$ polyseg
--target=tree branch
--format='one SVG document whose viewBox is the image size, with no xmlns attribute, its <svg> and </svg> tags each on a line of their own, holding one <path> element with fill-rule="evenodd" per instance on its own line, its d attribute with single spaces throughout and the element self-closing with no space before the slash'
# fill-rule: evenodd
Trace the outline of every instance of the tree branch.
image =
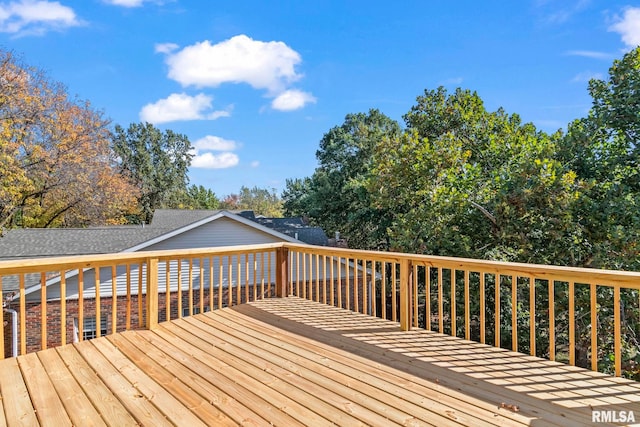
<svg viewBox="0 0 640 427">
<path fill-rule="evenodd" d="M 481 211 L 485 217 L 487 217 L 492 223 L 495 227 L 498 227 L 497 222 L 494 216 L 486 209 L 477 203 L 473 201 L 470 201 L 471 205 Z"/>
</svg>

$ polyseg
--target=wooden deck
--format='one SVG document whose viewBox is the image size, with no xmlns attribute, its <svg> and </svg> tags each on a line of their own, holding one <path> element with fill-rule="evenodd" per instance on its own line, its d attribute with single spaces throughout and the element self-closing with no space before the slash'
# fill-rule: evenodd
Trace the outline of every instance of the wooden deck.
<svg viewBox="0 0 640 427">
<path fill-rule="evenodd" d="M 297 298 L 263 300 L 160 324 L 157 329 L 127 332 L 0 361 L 0 425 L 31 425 L 149 425 L 314 425 L 435 425 L 506 426 L 591 425 L 591 409 L 635 411 L 635 416 L 640 419 L 640 383 L 613 377 L 427 331 L 400 332 L 398 324 Z"/>
</svg>

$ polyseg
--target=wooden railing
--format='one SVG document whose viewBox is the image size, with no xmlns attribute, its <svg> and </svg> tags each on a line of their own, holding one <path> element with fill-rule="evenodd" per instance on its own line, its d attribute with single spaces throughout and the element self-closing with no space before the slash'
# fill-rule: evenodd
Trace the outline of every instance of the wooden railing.
<svg viewBox="0 0 640 427">
<path fill-rule="evenodd" d="M 483 261 L 479 260 L 332 248 L 286 243 L 261 245 L 152 252 L 141 252 L 0 262 L 0 288 L 4 287 L 5 307 L 18 313 L 18 354 L 133 328 L 153 328 L 162 321 L 264 298 L 292 295 L 398 322 L 403 330 L 416 327 L 602 371 L 609 370 L 618 375 L 634 365 L 633 346 L 640 331 L 631 329 L 640 319 L 629 319 L 640 311 L 640 273 Z M 85 330 L 86 319 L 93 320 L 94 330 Z M 5 355 L 5 340 L 0 340 L 0 356 Z M 6 313 L 0 313 L 0 323 L 6 320 Z"/>
<path fill-rule="evenodd" d="M 153 328 L 159 322 L 275 295 L 275 280 L 276 252 L 280 244 L 167 251 L 141 252 L 10 261 L 0 262 L 0 289 L 5 297 L 4 309 L 0 314 L 0 324 L 4 324 L 4 318 L 11 309 L 18 314 L 17 331 L 5 331 L 5 340 L 0 340 L 0 357 L 13 354 L 4 344 L 8 335 L 17 336 L 17 353 L 21 354 L 102 335 L 135 328 Z M 96 328 L 84 330 L 87 322 Z"/>
<path fill-rule="evenodd" d="M 637 378 L 640 373 L 640 318 L 640 273 L 488 261 L 447 257 L 337 249 L 287 244 L 289 255 L 289 292 L 297 296 L 400 322 L 402 330 L 418 327 L 537 356 L 607 372 L 620 376 L 623 370 Z"/>
</svg>

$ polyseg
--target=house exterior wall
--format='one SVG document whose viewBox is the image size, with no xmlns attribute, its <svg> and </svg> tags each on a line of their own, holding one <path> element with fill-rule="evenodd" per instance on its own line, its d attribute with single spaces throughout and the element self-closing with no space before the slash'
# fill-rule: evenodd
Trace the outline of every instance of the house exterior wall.
<svg viewBox="0 0 640 427">
<path fill-rule="evenodd" d="M 207 289 L 212 286 L 216 288 L 248 283 L 275 282 L 276 266 L 275 251 L 255 254 L 196 258 L 191 260 L 191 287 L 198 290 L 201 285 Z M 300 281 L 318 278 L 323 280 L 325 276 L 330 277 L 333 270 L 333 277 L 337 276 L 346 277 L 347 273 L 353 276 L 355 268 L 351 262 L 348 269 L 344 259 L 323 262 L 324 258 L 294 253 L 289 263 L 292 280 Z M 127 270 L 125 265 L 115 265 L 116 296 L 131 294 L 136 295 L 140 292 L 145 293 L 146 273 L 146 266 L 142 265 L 142 275 L 140 275 L 140 265 L 132 264 L 129 270 L 129 285 L 127 279 Z M 178 277 L 182 290 L 189 289 L 189 278 L 190 261 L 186 259 L 169 261 L 169 290 L 178 291 Z M 102 267 L 99 272 L 101 297 L 108 298 L 113 295 L 113 267 Z M 94 269 L 83 270 L 83 298 L 95 298 L 96 273 Z M 78 283 L 79 277 L 77 271 L 66 274 L 66 299 L 78 299 Z M 167 267 L 165 260 L 158 263 L 158 286 L 161 291 L 166 291 Z M 51 283 L 47 287 L 47 300 L 60 299 L 60 286 L 59 279 L 50 280 Z M 40 292 L 33 292 L 27 295 L 27 301 L 37 303 L 41 298 Z M 362 265 L 357 269 L 362 275 Z M 178 261 L 180 265 L 180 274 L 178 274 Z M 222 274 L 219 273 L 222 264 Z"/>
<path fill-rule="evenodd" d="M 244 245 L 275 243 L 283 241 L 277 237 L 229 218 L 222 217 L 203 225 L 147 247 L 138 252 L 161 250 L 192 249 Z M 198 288 L 200 284 L 200 264 L 202 261 L 203 271 L 202 282 L 207 288 L 211 282 L 216 286 L 225 286 L 254 282 L 254 270 L 250 268 L 248 278 L 244 266 L 241 270 L 239 282 L 236 267 L 238 263 L 248 262 L 251 266 L 255 263 L 258 274 L 255 280 L 275 281 L 275 252 L 271 252 L 271 278 L 265 277 L 267 273 L 262 273 L 263 257 L 251 255 L 231 258 L 233 269 L 229 282 L 228 264 L 228 257 L 216 257 L 193 260 L 194 269 L 192 279 L 192 286 Z M 112 269 L 108 267 L 100 268 L 100 296 L 107 298 L 113 294 L 112 277 Z M 95 297 L 95 271 L 90 269 L 83 272 L 84 298 Z M 127 282 L 126 267 L 120 264 L 116 269 L 116 295 L 127 295 Z M 68 298 L 78 298 L 78 278 L 77 273 L 66 275 L 66 296 Z M 47 287 L 47 299 L 52 300 L 61 298 L 59 280 L 52 280 Z M 132 286 L 130 294 L 138 294 L 139 265 L 131 265 L 130 272 Z M 189 285 L 188 267 L 190 262 L 184 258 L 181 262 L 181 282 L 183 289 L 187 289 Z M 177 260 L 170 262 L 170 288 L 177 291 Z M 159 262 L 159 287 L 166 286 L 166 263 Z M 40 293 L 34 292 L 27 296 L 27 300 L 35 302 L 40 300 Z M 219 276 L 219 266 L 221 262 L 223 266 L 223 276 Z M 142 284 L 146 279 L 146 271 L 143 265 Z M 264 271 L 269 271 L 266 263 Z M 213 281 L 209 275 L 213 271 Z M 209 267 L 213 263 L 213 269 Z M 40 280 L 36 278 L 36 283 Z"/>
<path fill-rule="evenodd" d="M 371 313 L 375 297 L 376 314 L 380 316 L 383 308 L 379 288 L 373 297 L 372 292 L 377 284 L 371 282 L 370 275 L 366 280 L 361 276 L 356 280 L 352 276 L 348 282 L 344 277 L 339 282 L 327 280 L 326 287 L 323 280 L 309 280 L 292 283 L 292 295 L 323 302 L 326 294 L 327 304 L 338 306 L 338 294 L 341 294 L 342 307 L 355 311 L 356 291 L 357 286 L 358 311 Z M 39 302 L 29 302 L 26 306 L 26 336 L 27 352 L 41 351 L 41 324 L 42 308 Z M 61 333 L 61 306 L 59 300 L 46 302 L 47 320 L 47 347 L 59 346 Z M 74 339 L 74 319 L 78 319 L 79 300 L 67 300 L 65 329 L 67 338 L 66 343 L 72 343 Z M 238 305 L 253 300 L 254 290 L 253 284 L 231 288 L 231 305 Z M 222 305 L 218 306 L 219 298 L 218 289 L 214 287 L 213 306 L 210 306 L 211 296 L 208 289 L 202 289 L 205 310 L 229 306 L 229 288 L 222 288 Z M 185 291 L 181 294 L 182 306 L 178 307 L 178 292 L 174 291 L 169 293 L 170 319 L 178 318 L 178 310 L 187 310 L 190 304 L 189 292 Z M 116 300 L 117 332 L 126 330 L 127 296 L 119 296 Z M 100 298 L 101 315 L 107 318 L 107 334 L 111 333 L 113 323 L 112 306 L 112 298 Z M 138 295 L 130 295 L 130 329 L 139 329 Z M 266 298 L 275 297 L 276 288 L 274 283 L 263 286 L 259 283 L 255 290 L 258 298 Z M 83 318 L 96 316 L 96 298 L 83 299 Z M 158 314 L 159 322 L 166 321 L 167 293 L 160 293 L 158 297 Z M 11 326 L 5 318 L 5 357 L 11 357 Z M 194 290 L 191 299 L 191 306 L 199 309 L 201 296 L 199 290 Z M 391 309 L 392 297 L 387 289 L 386 302 L 386 318 L 392 319 Z M 146 297 L 142 295 L 142 318 L 145 318 Z M 18 303 L 14 303 L 8 307 L 19 311 Z M 332 285 L 334 297 L 333 302 L 330 299 Z M 350 300 L 347 306 L 347 294 Z M 364 292 L 366 286 L 367 299 Z"/>
<path fill-rule="evenodd" d="M 26 306 L 26 342 L 27 352 L 33 352 L 41 350 L 42 321 L 42 307 L 40 302 L 28 302 Z M 47 348 L 61 345 L 61 331 L 63 327 L 61 323 L 61 305 L 59 300 L 46 302 L 47 328 Z M 66 300 L 66 321 L 64 327 L 66 331 L 66 343 L 72 343 L 74 339 L 74 320 L 79 318 L 79 300 Z M 170 319 L 178 319 L 178 310 L 188 309 L 190 300 L 187 290 L 182 292 L 182 306 L 178 307 L 178 292 L 174 291 L 169 294 Z M 127 297 L 120 296 L 116 298 L 116 312 L 117 332 L 125 331 L 126 327 Z M 100 315 L 107 318 L 107 334 L 111 333 L 113 324 L 112 303 L 112 298 L 100 298 Z M 253 300 L 253 285 L 239 287 L 240 299 L 237 298 L 238 288 L 232 288 L 232 304 L 235 305 L 247 302 L 247 293 L 249 300 Z M 139 329 L 138 295 L 130 295 L 130 329 Z M 83 318 L 96 317 L 96 298 L 91 298 L 83 299 Z M 158 297 L 158 317 L 160 322 L 166 321 L 167 293 L 160 293 Z M 11 357 L 11 324 L 5 320 L 4 331 L 5 357 Z M 205 310 L 209 308 L 218 309 L 218 290 L 214 288 L 213 308 L 209 306 L 211 299 L 208 289 L 203 289 Z M 256 286 L 256 294 L 261 295 L 265 298 L 275 296 L 275 284 L 267 284 L 262 295 L 262 285 Z M 192 306 L 199 309 L 201 296 L 199 290 L 193 292 L 191 300 Z M 222 307 L 228 306 L 229 297 L 228 288 L 222 288 Z M 145 295 L 141 296 L 143 325 L 146 312 L 146 306 Z M 19 304 L 15 303 L 8 307 L 19 311 Z M 18 330 L 18 346 L 20 346 L 20 330 Z"/>
<path fill-rule="evenodd" d="M 145 248 L 144 251 L 196 248 L 216 247 L 242 245 L 263 244 L 280 242 L 283 240 L 272 235 L 229 218 L 222 217 L 203 225 Z"/>
<path fill-rule="evenodd" d="M 191 261 L 191 287 L 198 290 L 201 285 L 207 289 L 212 286 L 216 288 L 247 283 L 275 282 L 275 252 L 271 252 L 271 274 L 269 278 L 269 256 L 260 254 L 238 257 L 234 255 L 229 258 L 225 256 L 206 257 L 202 259 L 196 258 Z M 136 295 L 141 292 L 146 294 L 146 266 L 142 265 L 142 275 L 138 264 L 130 265 L 129 274 L 125 265 L 115 265 L 115 273 L 116 295 L 123 296 L 129 294 Z M 178 291 L 178 278 L 180 278 L 180 287 L 184 290 L 189 289 L 190 276 L 189 275 L 190 263 L 188 259 L 169 261 L 169 291 Z M 113 271 L 111 267 L 101 267 L 99 272 L 100 284 L 100 296 L 104 298 L 112 297 L 113 291 Z M 83 270 L 83 298 L 94 298 L 96 294 L 96 275 L 94 269 Z M 79 295 L 78 276 L 77 272 L 67 273 L 66 282 L 66 299 L 77 299 Z M 160 291 L 166 291 L 167 285 L 167 266 L 165 260 L 158 263 L 158 287 Z M 47 299 L 51 301 L 60 298 L 61 293 L 59 279 L 55 279 L 47 288 Z M 34 302 L 39 302 L 41 298 L 40 292 L 33 292 L 27 295 L 27 301 Z M 223 268 L 222 276 L 219 272 L 221 263 Z M 245 268 L 245 264 L 250 265 L 249 271 Z M 242 265 L 238 273 L 237 264 Z M 178 262 L 181 266 L 178 274 Z M 231 272 L 228 271 L 231 264 Z"/>
</svg>

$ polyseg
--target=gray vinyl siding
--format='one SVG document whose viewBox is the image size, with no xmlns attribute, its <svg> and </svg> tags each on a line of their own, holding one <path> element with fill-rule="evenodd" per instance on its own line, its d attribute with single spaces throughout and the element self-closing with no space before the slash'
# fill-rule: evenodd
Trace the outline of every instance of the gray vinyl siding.
<svg viewBox="0 0 640 427">
<path fill-rule="evenodd" d="M 201 285 L 206 289 L 233 286 L 248 284 L 275 283 L 276 261 L 275 251 L 260 253 L 234 256 L 217 256 L 169 261 L 169 291 L 178 291 L 178 282 L 183 290 L 189 290 L 189 272 L 191 269 L 191 289 L 198 290 Z M 289 272 L 292 282 L 328 279 L 331 277 L 331 266 L 333 262 L 333 278 L 339 276 L 346 279 L 347 269 L 343 258 L 339 263 L 335 257 L 332 262 L 328 257 L 325 264 L 322 257 L 297 255 L 294 251 Z M 126 265 L 115 265 L 116 295 L 136 295 L 140 292 L 146 293 L 146 266 L 142 265 L 142 276 L 138 264 L 133 264 L 129 266 L 128 282 Z M 113 293 L 113 267 L 101 267 L 100 272 L 100 297 L 110 297 Z M 96 280 L 94 269 L 83 270 L 83 297 L 92 298 L 96 296 L 95 284 Z M 67 299 L 78 299 L 78 271 L 67 272 L 66 285 Z M 164 293 L 167 289 L 167 261 L 160 261 L 158 267 L 158 291 Z M 51 300 L 60 299 L 60 286 L 59 279 L 52 279 L 47 289 L 47 299 Z M 40 299 L 40 292 L 34 292 L 26 296 L 28 301 L 36 301 Z M 349 262 L 349 276 L 354 277 L 354 265 Z M 358 272 L 362 274 L 362 267 L 358 266 Z M 180 262 L 180 273 L 178 273 L 178 262 Z M 222 264 L 222 274 L 219 273 Z"/>
<path fill-rule="evenodd" d="M 281 242 L 281 239 L 229 218 L 223 217 L 161 242 L 155 244 L 144 249 L 144 251 L 195 248 L 218 247 L 224 246 L 247 245 Z"/>
<path fill-rule="evenodd" d="M 268 253 L 251 254 L 236 256 L 217 256 L 192 259 L 191 289 L 200 289 L 201 284 L 206 289 L 212 286 L 215 288 L 248 284 L 275 283 L 276 261 L 275 251 L 270 251 L 270 271 Z M 282 241 L 277 237 L 229 218 L 222 217 L 183 233 L 145 248 L 144 251 L 216 247 L 270 243 Z M 340 276 L 344 278 L 347 272 L 345 260 L 334 258 L 332 262 L 328 257 L 323 269 L 323 258 L 306 255 L 299 255 L 293 252 L 289 272 L 291 281 L 322 280 L 331 274 L 330 267 L 333 263 L 333 277 L 338 276 L 338 264 L 340 264 Z M 131 264 L 130 269 L 128 286 L 126 265 L 115 265 L 116 295 L 136 295 L 140 292 L 146 293 L 146 266 L 143 266 L 141 277 L 138 264 Z M 169 271 L 169 291 L 178 291 L 178 282 L 183 290 L 189 289 L 189 259 L 170 260 Z M 112 267 L 101 267 L 100 272 L 100 297 L 110 297 L 113 293 Z M 95 285 L 96 281 L 94 268 L 83 271 L 83 297 L 88 298 L 95 297 Z M 67 299 L 74 299 L 79 297 L 77 271 L 67 272 L 66 285 Z M 160 261 L 158 268 L 158 289 L 162 294 L 167 288 L 167 270 L 165 261 Z M 49 280 L 47 291 L 47 299 L 51 300 L 60 299 L 60 281 L 54 278 Z M 40 300 L 40 292 L 33 292 L 27 295 L 27 300 L 32 301 Z M 354 266 L 349 262 L 349 276 L 354 276 Z M 39 282 L 36 276 L 31 285 Z M 178 262 L 180 262 L 180 276 L 178 272 Z M 219 273 L 222 264 L 222 274 Z"/>
<path fill-rule="evenodd" d="M 277 237 L 231 219 L 222 217 L 183 233 L 145 248 L 144 251 L 216 247 L 273 243 L 283 241 Z M 271 251 L 271 277 L 268 277 L 268 256 L 264 257 L 264 273 L 262 254 L 248 254 L 249 272 L 245 267 L 245 255 L 240 256 L 241 267 L 239 273 L 237 256 L 231 256 L 231 273 L 229 273 L 229 260 L 227 256 L 222 257 L 204 258 L 202 262 L 202 283 L 205 288 L 214 287 L 242 284 L 248 283 L 275 282 L 275 252 Z M 112 267 L 102 267 L 100 271 L 100 295 L 105 298 L 113 294 Z M 116 295 L 128 295 L 126 265 L 116 265 Z M 95 297 L 95 271 L 90 269 L 83 272 L 83 294 L 85 298 Z M 78 298 L 78 279 L 77 272 L 68 272 L 66 282 L 66 291 L 67 299 Z M 139 265 L 130 265 L 130 293 L 135 296 L 139 291 Z M 189 288 L 189 259 L 180 260 L 181 267 L 180 282 L 183 291 Z M 191 281 L 193 289 L 199 289 L 201 281 L 200 267 L 201 259 L 192 259 L 193 268 Z M 177 260 L 173 260 L 170 265 L 169 276 L 170 290 L 174 291 L 178 289 Z M 58 279 L 52 279 L 47 290 L 48 300 L 60 298 L 60 284 Z M 158 272 L 158 287 L 160 292 L 166 291 L 166 262 L 160 262 Z M 40 300 L 40 292 L 34 292 L 26 296 L 28 301 Z M 141 289 L 145 294 L 146 268 L 143 265 L 142 285 Z M 224 268 L 220 277 L 220 262 Z"/>
<path fill-rule="evenodd" d="M 247 284 L 275 283 L 275 252 L 271 252 L 271 269 L 269 278 L 269 259 L 268 255 L 257 254 L 241 255 L 239 261 L 237 256 L 231 256 L 231 271 L 229 271 L 229 257 L 225 256 L 206 257 L 202 259 L 196 258 L 191 260 L 191 289 L 198 290 L 201 286 L 207 289 L 212 286 L 215 288 Z M 116 295 L 136 295 L 140 292 L 146 293 L 146 265 L 142 265 L 142 276 L 139 265 L 134 264 L 129 267 L 128 282 L 126 265 L 115 265 Z M 178 291 L 178 282 L 183 290 L 189 290 L 189 281 L 190 259 L 174 260 L 169 261 L 169 291 Z M 113 269 L 109 267 L 102 267 L 99 272 L 100 278 L 100 297 L 110 297 L 113 293 Z M 94 269 L 88 269 L 83 272 L 83 297 L 92 299 L 96 294 L 96 278 Z M 67 273 L 66 286 L 67 299 L 75 299 L 79 297 L 78 286 L 78 272 Z M 164 260 L 158 264 L 158 291 L 164 293 L 167 289 L 167 264 Z M 60 282 L 56 278 L 47 288 L 47 299 L 60 299 Z M 34 292 L 26 296 L 29 301 L 40 300 L 40 292 Z M 180 262 L 180 273 L 178 273 L 178 262 Z M 220 275 L 220 264 L 222 264 L 222 275 Z M 245 267 L 248 263 L 249 269 Z"/>
</svg>

